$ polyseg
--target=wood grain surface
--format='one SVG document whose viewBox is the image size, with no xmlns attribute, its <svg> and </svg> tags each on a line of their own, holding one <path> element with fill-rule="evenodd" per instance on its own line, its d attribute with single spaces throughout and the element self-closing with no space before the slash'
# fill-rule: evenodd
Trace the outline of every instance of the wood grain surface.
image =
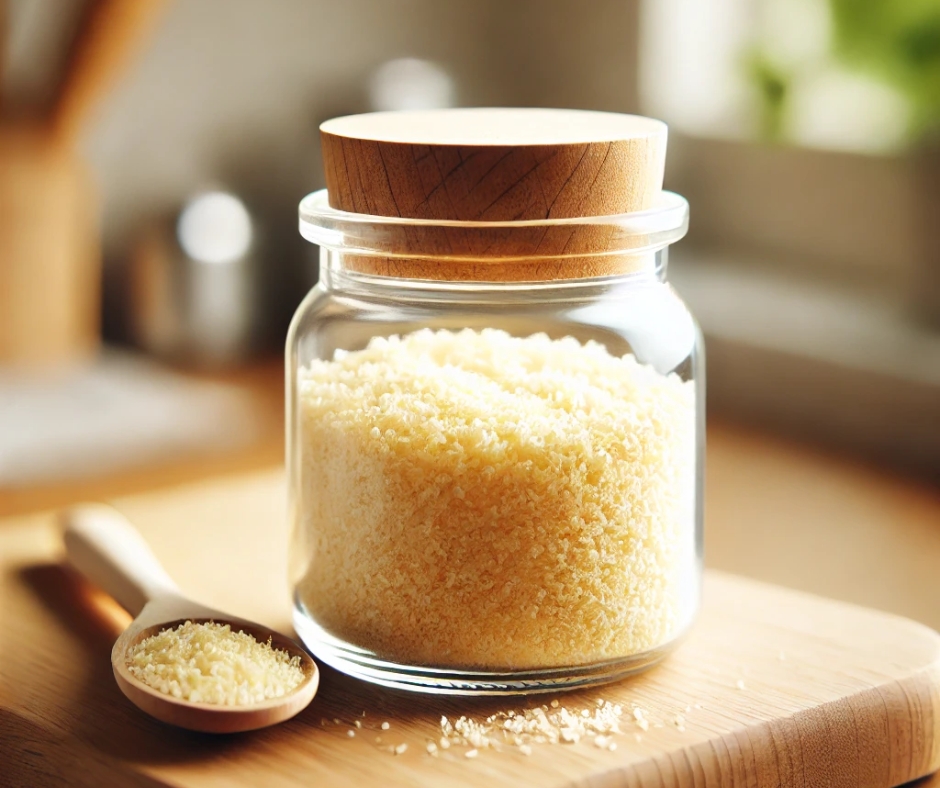
<svg viewBox="0 0 940 788">
<path fill-rule="evenodd" d="M 53 516 L 39 513 L 0 523 L 0 597 L 3 607 L 0 635 L 0 785 L 74 785 L 269 786 L 389 784 L 436 785 L 522 784 L 561 786 L 885 786 L 901 784 L 940 766 L 940 641 L 934 631 L 895 616 L 715 573 L 706 578 L 704 611 L 687 642 L 662 666 L 636 678 L 601 688 L 538 698 L 444 699 L 384 691 L 326 670 L 315 703 L 295 719 L 265 732 L 222 737 L 192 734 L 161 725 L 138 712 L 115 687 L 108 659 L 112 642 L 129 619 L 115 604 L 62 568 L 60 536 Z M 286 541 L 282 475 L 271 472 L 208 482 L 116 501 L 137 526 L 183 590 L 209 604 L 275 626 L 286 626 L 289 610 L 283 570 Z M 457 746 L 434 758 L 425 752 L 426 741 L 437 736 L 439 715 L 476 717 L 548 702 L 552 696 L 571 709 L 590 708 L 599 698 L 646 709 L 651 723 L 647 732 L 626 722 L 616 751 L 601 750 L 586 741 L 568 745 L 536 745 L 528 757 L 509 747 L 468 760 Z M 407 751 L 397 756 L 382 748 L 407 743 Z"/>
<path fill-rule="evenodd" d="M 330 206 L 350 213 L 447 222 L 510 222 L 607 216 L 651 209 L 662 191 L 668 129 L 661 121 L 636 116 L 573 110 L 479 108 L 395 113 L 374 113 L 334 119 L 321 125 L 321 144 Z M 360 272 L 411 278 L 513 281 L 599 276 L 636 269 L 638 261 L 629 255 L 604 254 L 619 251 L 610 225 L 574 225 L 538 226 L 517 229 L 418 225 L 403 226 L 395 235 L 397 256 L 347 255 L 346 266 Z M 564 257 L 564 265 L 551 267 L 550 259 Z"/>
<path fill-rule="evenodd" d="M 637 116 L 575 110 L 476 108 L 427 111 L 371 113 L 334 119 L 321 124 L 321 140 L 331 206 L 352 213 L 420 219 L 471 221 L 512 221 L 609 215 L 649 209 L 662 187 L 667 131 L 663 122 Z"/>
</svg>

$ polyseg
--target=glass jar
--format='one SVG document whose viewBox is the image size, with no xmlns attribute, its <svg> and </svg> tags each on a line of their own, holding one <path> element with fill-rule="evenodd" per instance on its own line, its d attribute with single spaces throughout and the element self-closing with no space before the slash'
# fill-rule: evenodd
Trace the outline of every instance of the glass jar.
<svg viewBox="0 0 940 788">
<path fill-rule="evenodd" d="M 435 692 L 476 693 L 549 690 L 608 681 L 654 664 L 676 645 L 694 617 L 699 602 L 702 546 L 703 378 L 702 344 L 695 320 L 665 280 L 668 245 L 686 234 L 688 205 L 680 196 L 662 191 L 650 210 L 612 216 L 520 222 L 440 222 L 356 214 L 330 208 L 325 190 L 307 196 L 300 205 L 301 234 L 320 246 L 320 280 L 298 308 L 287 341 L 287 455 L 292 533 L 290 553 L 295 629 L 317 657 L 345 673 L 387 686 Z M 441 255 L 435 234 L 457 230 L 501 237 L 559 231 L 602 231 L 609 240 L 604 254 L 490 259 L 485 253 Z"/>
</svg>

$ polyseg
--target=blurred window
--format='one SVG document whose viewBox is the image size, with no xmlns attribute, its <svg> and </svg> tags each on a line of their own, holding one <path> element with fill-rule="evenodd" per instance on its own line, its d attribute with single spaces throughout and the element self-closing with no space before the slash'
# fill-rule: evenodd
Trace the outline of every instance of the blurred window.
<svg viewBox="0 0 940 788">
<path fill-rule="evenodd" d="M 940 121 L 940 1 L 931 0 L 649 0 L 643 4 L 641 91 L 646 110 L 670 121 L 677 130 L 697 136 L 774 141 L 827 149 L 878 153 L 896 151 Z"/>
<path fill-rule="evenodd" d="M 940 0 L 641 0 L 639 79 L 642 112 L 665 119 L 672 129 L 667 186 L 687 195 L 694 205 L 689 247 L 717 251 L 726 257 L 760 261 L 805 279 L 834 279 L 846 287 L 858 285 L 903 298 L 918 311 L 940 320 L 940 274 L 931 249 L 940 248 L 940 235 L 928 215 L 940 169 Z"/>
</svg>

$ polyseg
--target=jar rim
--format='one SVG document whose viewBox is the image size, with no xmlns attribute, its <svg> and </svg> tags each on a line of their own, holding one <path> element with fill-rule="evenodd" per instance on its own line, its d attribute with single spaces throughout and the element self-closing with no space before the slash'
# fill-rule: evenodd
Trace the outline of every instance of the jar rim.
<svg viewBox="0 0 940 788">
<path fill-rule="evenodd" d="M 306 195 L 299 204 L 299 233 L 308 241 L 331 249 L 362 255 L 370 255 L 437 258 L 443 256 L 437 244 L 426 249 L 419 239 L 432 236 L 430 231 L 460 231 L 484 237 L 498 235 L 503 240 L 514 235 L 527 237 L 555 228 L 575 234 L 581 231 L 589 231 L 594 238 L 601 233 L 605 238 L 604 249 L 572 249 L 570 254 L 551 253 L 544 255 L 527 251 L 520 258 L 544 257 L 559 258 L 592 255 L 633 255 L 655 252 L 684 237 L 688 228 L 689 205 L 685 198 L 673 192 L 661 191 L 656 205 L 647 210 L 613 215 L 510 221 L 467 221 L 405 218 L 345 212 L 330 206 L 326 188 Z M 448 251 L 443 255 L 450 259 L 483 259 L 485 252 L 458 249 Z M 403 239 L 407 239 L 406 249 L 400 251 Z"/>
</svg>

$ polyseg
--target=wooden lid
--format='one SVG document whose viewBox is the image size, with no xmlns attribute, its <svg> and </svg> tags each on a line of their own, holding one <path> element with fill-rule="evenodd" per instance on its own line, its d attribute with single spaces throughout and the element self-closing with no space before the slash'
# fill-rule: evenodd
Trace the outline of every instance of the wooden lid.
<svg viewBox="0 0 940 788">
<path fill-rule="evenodd" d="M 321 125 L 322 147 L 331 206 L 349 212 L 420 219 L 474 221 L 509 221 L 598 216 L 649 209 L 662 187 L 667 135 L 665 123 L 644 117 L 601 112 L 547 109 L 452 109 L 427 111 L 374 113 L 336 118 Z"/>
<path fill-rule="evenodd" d="M 493 236 L 481 247 L 478 228 L 453 226 L 407 228 L 398 258 L 349 259 L 360 270 L 380 274 L 421 278 L 495 279 L 501 281 L 544 277 L 546 269 L 556 272 L 547 278 L 574 278 L 637 268 L 636 257 L 612 255 L 610 228 L 602 225 L 554 226 L 551 220 L 618 215 L 651 209 L 661 195 L 667 138 L 667 125 L 651 118 L 602 112 L 548 109 L 452 109 L 424 111 L 376 113 L 335 118 L 320 126 L 330 207 L 355 214 L 446 222 L 547 222 L 543 228 L 531 228 L 530 240 L 520 245 L 518 232 Z M 409 257 L 407 245 L 417 237 L 436 254 L 421 259 Z M 444 262 L 453 257 L 476 259 L 470 268 Z M 573 262 L 559 264 L 561 257 Z"/>
</svg>

